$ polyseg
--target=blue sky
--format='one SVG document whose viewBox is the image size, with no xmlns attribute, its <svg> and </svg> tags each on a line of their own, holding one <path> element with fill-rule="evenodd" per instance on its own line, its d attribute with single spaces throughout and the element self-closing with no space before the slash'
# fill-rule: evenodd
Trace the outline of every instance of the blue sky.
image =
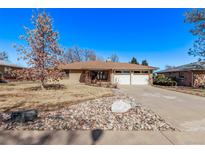
<svg viewBox="0 0 205 154">
<path fill-rule="evenodd" d="M 187 54 L 188 49 L 192 46 L 194 38 L 190 32 L 191 25 L 184 23 L 184 14 L 187 9 L 46 9 L 49 14 L 54 18 L 54 27 L 60 34 L 60 43 L 64 48 L 68 48 L 74 45 L 77 45 L 83 48 L 87 48 L 94 49 L 100 57 L 108 58 L 112 53 L 116 53 L 119 57 L 121 62 L 128 62 L 134 56 L 140 62 L 146 58 L 150 65 L 159 67 L 163 69 L 165 65 L 170 65 L 175 66 L 195 61 L 198 59 Z M 24 65 L 23 61 L 17 62 L 17 53 L 12 44 L 20 44 L 19 35 L 24 34 L 23 26 L 31 26 L 30 20 L 33 9 L 0 9 L 0 50 L 8 51 L 11 62 Z"/>
</svg>

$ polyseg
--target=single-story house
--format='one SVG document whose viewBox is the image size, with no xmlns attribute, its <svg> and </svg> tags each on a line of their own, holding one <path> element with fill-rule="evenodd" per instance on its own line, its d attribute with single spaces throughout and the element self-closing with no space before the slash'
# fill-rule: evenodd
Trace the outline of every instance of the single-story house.
<svg viewBox="0 0 205 154">
<path fill-rule="evenodd" d="M 192 63 L 176 67 L 157 72 L 157 74 L 163 74 L 167 77 L 171 77 L 176 78 L 177 82 L 179 86 L 186 86 L 197 87 L 201 87 L 205 86 L 205 62 L 196 62 Z"/>
<path fill-rule="evenodd" d="M 60 68 L 65 71 L 69 79 L 74 82 L 93 82 L 91 81 L 100 82 L 106 82 L 115 83 L 123 85 L 147 85 L 152 83 L 152 76 L 153 70 L 154 70 L 158 69 L 155 67 L 140 65 L 135 64 L 123 63 L 107 61 L 89 61 L 87 62 L 76 62 L 68 64 L 61 65 Z"/>
<path fill-rule="evenodd" d="M 9 71 L 13 70 L 22 69 L 23 69 L 23 67 L 12 64 L 9 63 L 4 61 L 0 61 L 0 80 L 5 79 L 9 79 L 10 78 Z"/>
</svg>

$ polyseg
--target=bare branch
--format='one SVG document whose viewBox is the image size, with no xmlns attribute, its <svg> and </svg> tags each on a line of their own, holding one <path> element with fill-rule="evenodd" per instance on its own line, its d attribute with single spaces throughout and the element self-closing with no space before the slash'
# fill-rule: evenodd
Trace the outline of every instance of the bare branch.
<svg viewBox="0 0 205 154">
<path fill-rule="evenodd" d="M 48 81 L 57 81 L 62 78 L 62 73 L 58 69 L 58 65 L 61 63 L 62 59 L 63 50 L 60 47 L 58 43 L 59 36 L 58 32 L 54 31 L 53 28 L 53 21 L 49 15 L 44 11 L 43 12 L 39 11 L 37 14 L 33 14 L 31 20 L 34 26 L 34 30 L 27 27 L 24 27 L 25 31 L 25 35 L 20 35 L 20 39 L 24 40 L 27 44 L 27 46 L 20 45 L 16 48 L 20 55 L 19 58 L 24 60 L 27 64 L 30 67 L 27 69 L 21 70 L 17 70 L 19 71 L 13 73 L 19 78 L 29 80 L 37 80 L 41 81 L 41 84 L 43 88 L 45 84 Z"/>
</svg>

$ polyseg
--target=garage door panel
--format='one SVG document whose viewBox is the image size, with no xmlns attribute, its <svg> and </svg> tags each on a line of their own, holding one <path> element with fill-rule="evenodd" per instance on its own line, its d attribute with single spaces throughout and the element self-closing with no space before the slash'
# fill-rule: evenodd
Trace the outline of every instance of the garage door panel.
<svg viewBox="0 0 205 154">
<path fill-rule="evenodd" d="M 132 77 L 131 84 L 134 85 L 148 85 L 149 81 L 149 75 L 132 75 Z"/>
<path fill-rule="evenodd" d="M 122 75 L 114 75 L 114 82 L 122 85 L 130 85 L 130 75 L 128 74 L 124 74 Z"/>
</svg>

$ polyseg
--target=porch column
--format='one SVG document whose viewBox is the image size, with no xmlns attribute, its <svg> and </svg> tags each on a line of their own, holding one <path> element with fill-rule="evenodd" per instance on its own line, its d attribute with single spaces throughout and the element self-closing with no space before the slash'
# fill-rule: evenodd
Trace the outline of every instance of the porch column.
<svg viewBox="0 0 205 154">
<path fill-rule="evenodd" d="M 90 71 L 86 70 L 85 73 L 85 83 L 90 83 L 91 82 L 90 77 Z"/>
</svg>

